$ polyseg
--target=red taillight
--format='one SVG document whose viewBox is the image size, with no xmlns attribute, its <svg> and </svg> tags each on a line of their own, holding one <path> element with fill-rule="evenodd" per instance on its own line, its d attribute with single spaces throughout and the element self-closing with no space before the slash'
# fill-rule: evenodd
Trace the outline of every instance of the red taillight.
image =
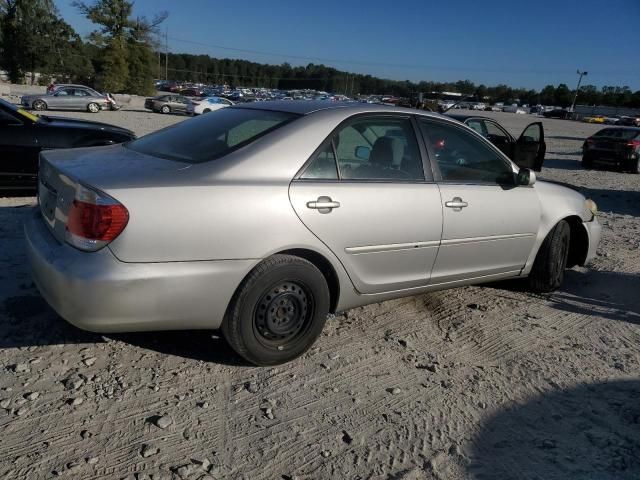
<svg viewBox="0 0 640 480">
<path fill-rule="evenodd" d="M 588 144 L 592 144 L 594 142 L 593 138 L 590 137 L 586 139 L 586 143 Z"/>
<path fill-rule="evenodd" d="M 66 241 L 73 246 L 84 251 L 95 251 L 102 248 L 121 234 L 128 222 L 129 218 L 128 210 L 121 204 L 114 199 L 100 192 L 78 185 L 75 197 L 68 211 L 66 226 Z"/>
<path fill-rule="evenodd" d="M 90 240 L 95 240 L 109 242 L 116 238 L 124 229 L 128 221 L 129 216 L 126 208 L 120 204 L 110 205 L 98 205 L 77 200 L 74 200 L 68 215 L 67 226 L 67 230 L 74 235 Z"/>
<path fill-rule="evenodd" d="M 630 146 L 634 148 L 640 147 L 640 140 L 632 140 L 627 143 L 627 146 Z"/>
</svg>

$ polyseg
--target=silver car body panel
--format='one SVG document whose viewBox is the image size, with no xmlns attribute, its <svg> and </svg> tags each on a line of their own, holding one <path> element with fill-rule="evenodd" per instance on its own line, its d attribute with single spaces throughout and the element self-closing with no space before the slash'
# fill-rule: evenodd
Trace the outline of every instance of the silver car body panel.
<svg viewBox="0 0 640 480">
<path fill-rule="evenodd" d="M 190 164 L 147 156 L 120 145 L 90 149 L 48 151 L 42 155 L 41 183 L 47 183 L 39 210 L 26 224 L 27 246 L 36 282 L 49 303 L 66 319 L 87 330 L 118 331 L 219 327 L 231 297 L 249 271 L 263 259 L 280 252 L 307 251 L 320 255 L 331 265 L 339 282 L 336 311 L 416 293 L 526 275 L 545 236 L 560 219 L 579 216 L 589 239 L 589 257 L 593 256 L 599 239 L 599 225 L 586 209 L 583 196 L 573 190 L 541 181 L 530 187 L 505 187 L 438 183 L 322 182 L 291 180 L 336 126 L 353 115 L 363 113 L 417 115 L 424 113 L 400 108 L 365 104 L 345 106 L 322 102 L 263 102 L 234 108 L 286 109 L 306 115 L 213 162 Z M 83 253 L 64 243 L 66 217 L 77 182 L 104 192 L 125 205 L 131 217 L 126 228 L 111 244 L 95 253 Z M 341 205 L 325 214 L 306 206 L 326 195 Z M 442 205 L 455 197 L 462 197 L 469 205 L 458 211 Z"/>
<path fill-rule="evenodd" d="M 319 182 L 295 181 L 290 188 L 291 202 L 299 218 L 337 256 L 360 293 L 376 293 L 422 286 L 428 283 L 432 267 L 436 259 L 442 230 L 442 209 L 438 185 L 431 183 L 392 183 L 386 184 L 362 182 Z M 341 205 L 328 213 L 322 213 L 317 209 L 309 208 L 308 203 L 326 196 Z"/>
</svg>

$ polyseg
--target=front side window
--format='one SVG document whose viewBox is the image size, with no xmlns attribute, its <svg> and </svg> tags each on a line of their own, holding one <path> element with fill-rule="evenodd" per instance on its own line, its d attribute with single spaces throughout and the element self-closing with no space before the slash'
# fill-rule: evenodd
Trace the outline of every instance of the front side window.
<svg viewBox="0 0 640 480">
<path fill-rule="evenodd" d="M 435 156 L 436 163 L 443 181 L 450 182 L 501 184 L 515 184 L 515 179 L 511 164 L 503 158 L 492 148 L 480 139 L 464 129 L 447 123 L 426 119 L 421 119 L 420 124 L 427 142 Z"/>
<path fill-rule="evenodd" d="M 508 142 L 508 134 L 503 130 L 499 126 L 493 122 L 489 121 L 484 121 L 487 133 L 488 138 L 490 138 L 492 142 Z"/>
<path fill-rule="evenodd" d="M 150 134 L 127 144 L 127 148 L 149 155 L 189 163 L 201 163 L 220 158 L 234 150 L 243 146 L 295 119 L 298 115 L 285 112 L 234 108 L 224 108 L 185 122 L 180 123 Z"/>
<path fill-rule="evenodd" d="M 339 177 L 344 180 L 399 181 L 423 181 L 425 177 L 420 154 L 413 128 L 409 119 L 388 117 L 370 118 L 356 118 L 338 130 L 332 137 L 329 145 L 333 144 Z M 319 164 L 324 161 L 318 160 L 310 165 L 316 172 L 320 170 Z M 331 160 L 329 153 L 325 151 L 325 158 Z M 329 172 L 329 168 L 323 166 L 322 171 Z"/>
</svg>

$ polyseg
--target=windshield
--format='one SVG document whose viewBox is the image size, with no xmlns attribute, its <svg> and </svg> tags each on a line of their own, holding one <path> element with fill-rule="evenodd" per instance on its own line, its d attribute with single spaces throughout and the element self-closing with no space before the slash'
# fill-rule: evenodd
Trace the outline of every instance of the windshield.
<svg viewBox="0 0 640 480">
<path fill-rule="evenodd" d="M 284 112 L 231 108 L 224 108 L 145 136 L 126 145 L 126 147 L 138 152 L 167 159 L 190 163 L 202 163 L 219 158 L 249 143 L 298 117 L 298 115 Z"/>
<path fill-rule="evenodd" d="M 624 140 L 628 140 L 632 139 L 638 135 L 640 131 L 636 130 L 619 128 L 620 129 L 605 129 L 598 132 L 593 136 L 602 137 L 619 138 Z"/>
</svg>

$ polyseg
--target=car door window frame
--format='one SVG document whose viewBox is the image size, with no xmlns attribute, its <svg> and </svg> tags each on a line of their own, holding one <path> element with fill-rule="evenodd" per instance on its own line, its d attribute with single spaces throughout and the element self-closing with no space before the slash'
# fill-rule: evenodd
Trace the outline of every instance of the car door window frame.
<svg viewBox="0 0 640 480">
<path fill-rule="evenodd" d="M 517 167 L 506 155 L 487 139 L 471 128 L 463 124 L 458 125 L 452 121 L 447 121 L 439 118 L 426 116 L 421 116 L 417 123 L 420 130 L 421 139 L 424 144 L 424 147 L 427 153 L 432 170 L 432 174 L 436 183 L 458 184 L 471 185 L 499 186 L 509 188 L 518 186 L 516 181 Z M 458 180 L 449 180 L 443 179 L 437 160 L 435 152 L 428 141 L 428 132 L 425 126 L 421 124 L 420 120 L 424 120 L 436 123 L 457 129 L 468 134 L 475 136 L 482 142 L 502 160 L 510 169 L 513 173 L 513 183 L 482 182 L 475 180 L 468 181 Z"/>
<path fill-rule="evenodd" d="M 503 133 L 508 142 L 513 143 L 515 143 L 515 140 L 512 135 L 508 132 L 500 125 L 496 122 L 492 120 L 486 119 L 482 119 L 482 120 L 485 124 L 485 129 L 487 133 L 487 136 L 490 135 L 489 130 L 487 127 L 488 124 L 491 124 L 496 128 Z"/>
<path fill-rule="evenodd" d="M 312 182 L 320 182 L 361 183 L 434 183 L 434 178 L 420 128 L 415 118 L 415 115 L 408 114 L 388 113 L 378 113 L 366 112 L 356 114 L 349 117 L 338 124 L 305 162 L 293 178 L 293 181 Z M 338 155 L 333 140 L 338 133 L 352 123 L 364 120 L 373 121 L 378 119 L 409 120 L 411 127 L 418 149 L 424 179 L 404 179 L 400 178 L 380 179 L 361 179 L 343 178 L 340 171 Z M 333 179 L 309 178 L 302 178 L 307 169 L 320 153 L 324 151 L 330 143 L 331 145 L 336 165 L 338 177 Z"/>
</svg>

